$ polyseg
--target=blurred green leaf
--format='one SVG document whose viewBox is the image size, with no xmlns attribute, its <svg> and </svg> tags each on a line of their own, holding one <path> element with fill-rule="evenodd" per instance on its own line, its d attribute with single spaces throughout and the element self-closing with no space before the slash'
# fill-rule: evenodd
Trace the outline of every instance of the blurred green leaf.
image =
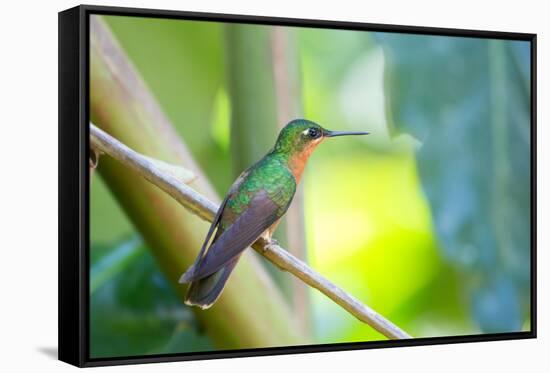
<svg viewBox="0 0 550 373">
<path fill-rule="evenodd" d="M 116 242 L 128 236 L 134 232 L 134 228 L 127 216 L 111 193 L 104 181 L 96 171 L 90 182 L 90 236 L 95 244 L 99 243 Z M 101 162 L 101 156 L 99 162 Z"/>
<path fill-rule="evenodd" d="M 424 143 L 416 154 L 422 185 L 429 201 L 436 232 L 447 259 L 462 271 L 470 297 L 474 316 L 481 329 L 488 332 L 502 332 L 519 330 L 528 311 L 530 244 L 530 166 L 529 162 L 530 140 L 529 134 L 530 118 L 528 80 L 529 62 L 529 46 L 528 42 L 427 36 L 378 33 L 376 38 L 385 48 L 387 63 L 387 95 L 389 124 L 395 132 L 408 132 Z"/>
<path fill-rule="evenodd" d="M 99 259 L 91 266 L 90 275 L 90 294 L 93 295 L 96 290 L 130 265 L 142 254 L 143 247 L 139 238 L 134 238 L 116 247 L 108 254 Z"/>
<path fill-rule="evenodd" d="M 111 250 L 100 247 L 92 247 L 92 253 L 97 253 L 91 272 L 91 283 L 95 290 L 91 294 L 90 323 L 91 340 L 90 347 L 92 356 L 97 357 L 126 356 L 148 354 L 156 354 L 186 351 L 205 351 L 213 348 L 207 336 L 202 334 L 193 314 L 188 307 L 184 307 L 174 291 L 158 268 L 153 258 L 140 239 L 133 238 L 117 245 Z"/>
</svg>

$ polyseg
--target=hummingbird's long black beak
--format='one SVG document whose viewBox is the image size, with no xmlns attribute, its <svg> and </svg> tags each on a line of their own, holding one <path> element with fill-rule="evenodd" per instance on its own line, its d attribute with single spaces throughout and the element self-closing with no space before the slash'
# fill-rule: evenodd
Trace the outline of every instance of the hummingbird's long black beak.
<svg viewBox="0 0 550 373">
<path fill-rule="evenodd" d="M 369 133 L 370 132 L 366 132 L 340 131 L 334 131 L 324 130 L 323 133 L 324 136 L 327 137 L 345 136 L 350 135 L 368 135 Z"/>
</svg>

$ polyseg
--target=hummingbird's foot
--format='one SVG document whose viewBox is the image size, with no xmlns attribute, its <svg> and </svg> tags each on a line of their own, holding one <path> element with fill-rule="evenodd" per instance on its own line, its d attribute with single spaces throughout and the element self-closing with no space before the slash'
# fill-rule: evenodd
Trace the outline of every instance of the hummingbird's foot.
<svg viewBox="0 0 550 373">
<path fill-rule="evenodd" d="M 268 241 L 269 243 L 267 245 L 263 246 L 263 250 L 261 250 L 265 253 L 270 250 L 271 247 L 274 246 L 278 246 L 278 242 L 277 240 L 272 238 Z"/>
</svg>

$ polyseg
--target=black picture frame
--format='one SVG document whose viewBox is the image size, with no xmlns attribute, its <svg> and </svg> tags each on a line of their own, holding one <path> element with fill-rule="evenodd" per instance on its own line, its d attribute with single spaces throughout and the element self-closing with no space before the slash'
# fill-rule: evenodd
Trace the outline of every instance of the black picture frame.
<svg viewBox="0 0 550 373">
<path fill-rule="evenodd" d="M 318 352 L 470 342 L 537 338 L 536 288 L 536 34 L 377 24 L 349 22 L 252 16 L 160 10 L 83 5 L 59 12 L 59 68 L 58 72 L 59 86 L 59 257 L 59 360 L 81 367 L 222 358 Z M 470 37 L 529 41 L 531 45 L 531 264 L 531 331 L 525 332 L 422 338 L 407 340 L 346 343 L 193 353 L 183 353 L 164 355 L 130 356 L 111 358 L 90 358 L 89 349 L 89 211 L 89 175 L 88 171 L 89 137 L 88 77 L 89 39 L 89 18 L 91 14 L 115 15 L 257 24 L 289 26 L 304 26 L 322 28 Z"/>
</svg>

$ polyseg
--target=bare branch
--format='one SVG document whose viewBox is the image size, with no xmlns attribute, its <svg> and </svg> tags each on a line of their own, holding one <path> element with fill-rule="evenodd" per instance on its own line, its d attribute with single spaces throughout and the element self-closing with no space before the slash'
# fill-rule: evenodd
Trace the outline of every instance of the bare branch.
<svg viewBox="0 0 550 373">
<path fill-rule="evenodd" d="M 218 208 L 215 204 L 188 186 L 172 174 L 162 169 L 158 168 L 158 164 L 132 150 L 94 125 L 90 123 L 90 132 L 91 144 L 93 148 L 112 157 L 136 172 L 168 194 L 193 213 L 205 220 L 212 221 Z M 376 312 L 325 278 L 298 259 L 276 244 L 260 239 L 251 246 L 259 253 L 282 269 L 291 273 L 313 288 L 317 289 L 358 319 L 366 323 L 390 339 L 401 339 L 412 338 L 408 334 Z"/>
</svg>

